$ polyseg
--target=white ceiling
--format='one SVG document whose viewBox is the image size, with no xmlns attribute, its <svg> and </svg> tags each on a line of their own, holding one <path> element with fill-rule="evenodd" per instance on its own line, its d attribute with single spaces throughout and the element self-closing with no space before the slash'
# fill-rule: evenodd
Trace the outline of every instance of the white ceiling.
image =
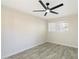
<svg viewBox="0 0 79 59">
<path fill-rule="evenodd" d="M 78 10 L 77 12 L 78 5 L 77 7 L 78 2 L 77 4 L 78 1 L 76 0 L 41 0 L 45 3 L 44 4 L 47 2 L 51 3 L 50 4 L 49 8 L 50 6 L 50 8 L 59 4 L 63 3 L 65 5 L 54 10 L 60 14 L 56 14 L 48 13 L 47 16 L 44 16 L 44 13 L 46 12 L 33 12 L 33 10 L 35 10 L 44 9 L 38 1 L 40 0 L 2 0 L 1 2 L 3 6 L 7 6 L 8 7 L 13 8 L 22 12 L 28 13 L 33 15 L 39 17 L 46 19 L 55 18 L 69 15 L 76 14 L 77 14 Z"/>
</svg>

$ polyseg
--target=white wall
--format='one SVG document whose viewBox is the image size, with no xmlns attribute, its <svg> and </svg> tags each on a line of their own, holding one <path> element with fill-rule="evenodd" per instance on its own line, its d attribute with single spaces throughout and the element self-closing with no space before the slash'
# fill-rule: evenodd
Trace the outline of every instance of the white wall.
<svg viewBox="0 0 79 59">
<path fill-rule="evenodd" d="M 1 12 L 3 13 L 1 14 L 2 20 L 2 57 L 6 57 L 17 53 L 22 51 L 33 47 L 43 43 L 46 41 L 47 29 L 47 22 L 43 20 L 42 20 L 39 18 L 37 18 L 33 16 L 19 12 L 20 11 L 16 11 L 12 9 L 4 7 L 3 6 Z"/>
<path fill-rule="evenodd" d="M 70 23 L 69 24 L 69 31 L 67 32 L 49 32 L 47 33 L 47 22 L 39 18 L 26 14 L 23 13 L 9 8 L 3 7 L 2 8 L 1 12 L 2 22 L 2 32 L 1 30 L 2 34 L 2 57 L 6 57 L 17 53 L 33 47 L 43 43 L 46 42 L 50 42 L 58 44 L 66 45 L 68 46 L 77 47 L 78 42 L 76 41 L 78 41 L 77 36 L 77 31 L 78 33 L 77 28 L 78 28 L 77 25 L 77 15 L 74 15 L 66 17 L 56 19 L 52 19 L 48 21 L 48 23 L 51 22 L 56 22 L 64 20 L 62 21 Z M 47 35 L 48 35 L 48 40 L 45 39 L 47 39 Z"/>
<path fill-rule="evenodd" d="M 47 22 L 49 23 L 54 22 L 63 21 L 69 23 L 69 31 L 67 32 L 48 32 L 48 42 L 57 43 L 55 44 L 60 44 L 73 47 L 79 47 L 77 46 L 78 44 L 77 40 L 78 42 L 78 33 L 76 32 L 78 32 L 77 28 L 78 30 L 77 24 L 78 26 L 78 21 L 77 17 L 78 19 L 77 15 L 72 15 L 70 16 L 64 17 L 62 18 L 52 19 L 49 21 Z"/>
</svg>

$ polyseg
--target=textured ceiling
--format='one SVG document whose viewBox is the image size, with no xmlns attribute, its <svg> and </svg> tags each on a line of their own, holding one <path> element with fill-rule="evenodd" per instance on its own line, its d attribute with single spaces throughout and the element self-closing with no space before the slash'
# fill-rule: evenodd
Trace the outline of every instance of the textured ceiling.
<svg viewBox="0 0 79 59">
<path fill-rule="evenodd" d="M 78 11 L 77 10 L 78 7 L 77 6 L 78 2 L 77 4 L 77 0 L 41 0 L 45 3 L 44 4 L 47 2 L 51 3 L 50 4 L 49 6 L 50 8 L 59 4 L 63 3 L 65 5 L 54 10 L 60 14 L 56 14 L 48 13 L 47 16 L 44 16 L 44 13 L 46 12 L 33 12 L 33 10 L 35 10 L 44 9 L 38 1 L 40 0 L 2 0 L 1 2 L 3 6 L 7 6 L 8 7 L 13 8 L 22 12 L 28 13 L 38 17 L 40 17 L 44 19 L 48 19 L 53 18 L 61 17 L 74 14 L 77 14 Z"/>
</svg>

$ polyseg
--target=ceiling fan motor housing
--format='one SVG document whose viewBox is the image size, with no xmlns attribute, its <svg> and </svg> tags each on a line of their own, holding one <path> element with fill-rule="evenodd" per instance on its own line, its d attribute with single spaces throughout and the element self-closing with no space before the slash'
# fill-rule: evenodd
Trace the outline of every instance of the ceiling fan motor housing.
<svg viewBox="0 0 79 59">
<path fill-rule="evenodd" d="M 49 4 L 47 1 L 46 5 L 48 6 Z"/>
</svg>

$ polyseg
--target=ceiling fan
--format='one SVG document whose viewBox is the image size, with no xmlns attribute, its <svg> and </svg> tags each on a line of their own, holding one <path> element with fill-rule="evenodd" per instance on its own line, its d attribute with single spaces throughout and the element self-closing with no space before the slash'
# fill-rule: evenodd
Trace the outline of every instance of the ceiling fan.
<svg viewBox="0 0 79 59">
<path fill-rule="evenodd" d="M 51 13 L 58 14 L 58 12 L 52 11 L 55 9 L 59 7 L 63 6 L 63 3 L 60 4 L 51 8 L 47 7 L 51 4 L 47 2 L 45 7 L 45 4 L 40 0 L 39 1 L 39 3 L 42 5 L 45 10 L 35 10 L 32 12 L 45 12 L 44 16 L 48 15 L 46 14 L 50 12 Z"/>
</svg>

